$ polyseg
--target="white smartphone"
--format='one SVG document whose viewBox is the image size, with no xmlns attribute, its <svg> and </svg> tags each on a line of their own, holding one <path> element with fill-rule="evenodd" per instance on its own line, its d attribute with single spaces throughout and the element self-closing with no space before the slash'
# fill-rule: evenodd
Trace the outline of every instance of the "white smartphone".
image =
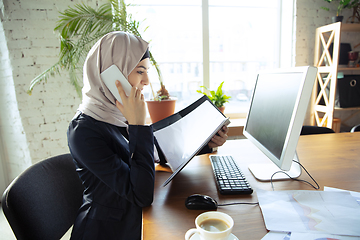
<svg viewBox="0 0 360 240">
<path fill-rule="evenodd" d="M 132 86 L 131 85 L 116 65 L 112 65 L 100 74 L 103 81 L 110 91 L 119 102 L 122 103 L 122 101 L 115 83 L 117 79 L 118 80 L 119 80 L 124 90 L 126 95 L 129 96 L 131 91 Z"/>
</svg>

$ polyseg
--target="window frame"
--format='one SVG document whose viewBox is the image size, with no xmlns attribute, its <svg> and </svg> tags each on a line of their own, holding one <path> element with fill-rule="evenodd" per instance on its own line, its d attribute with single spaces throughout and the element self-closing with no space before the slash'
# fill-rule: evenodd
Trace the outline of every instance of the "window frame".
<svg viewBox="0 0 360 240">
<path fill-rule="evenodd" d="M 278 3 L 279 13 L 280 11 L 278 22 L 280 25 L 278 29 L 279 38 L 278 49 L 279 49 L 277 63 L 278 61 L 278 67 L 293 67 L 294 65 L 295 53 L 294 55 L 295 37 L 293 29 L 295 25 L 294 2 L 296 0 L 279 0 Z M 210 88 L 211 61 L 210 60 L 210 31 L 209 10 L 211 6 L 209 6 L 209 0 L 201 0 L 202 38 L 202 64 L 203 69 L 202 86 Z M 237 118 L 241 118 L 246 117 L 247 112 L 238 112 L 234 113 L 227 113 L 227 115 L 233 116 Z M 151 5 L 163 5 L 161 4 L 148 4 Z"/>
</svg>

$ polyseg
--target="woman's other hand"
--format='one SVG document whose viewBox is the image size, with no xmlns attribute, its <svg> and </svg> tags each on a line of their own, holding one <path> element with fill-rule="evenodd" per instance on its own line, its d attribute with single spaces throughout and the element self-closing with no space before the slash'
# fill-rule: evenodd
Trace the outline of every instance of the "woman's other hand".
<svg viewBox="0 0 360 240">
<path fill-rule="evenodd" d="M 214 135 L 208 144 L 209 147 L 211 148 L 215 148 L 223 145 L 226 141 L 228 137 L 227 132 L 228 134 L 228 128 L 227 126 L 223 126 L 222 129 L 219 130 L 217 134 Z"/>
</svg>

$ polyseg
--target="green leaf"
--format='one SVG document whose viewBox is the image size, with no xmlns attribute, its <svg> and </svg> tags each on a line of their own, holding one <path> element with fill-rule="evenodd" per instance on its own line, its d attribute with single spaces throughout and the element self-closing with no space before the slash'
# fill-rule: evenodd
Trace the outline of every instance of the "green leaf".
<svg viewBox="0 0 360 240">
<path fill-rule="evenodd" d="M 55 27 L 53 30 L 59 34 L 60 46 L 59 60 L 56 64 L 47 69 L 42 73 L 31 81 L 28 93 L 30 94 L 35 86 L 41 82 L 46 81 L 51 76 L 58 74 L 62 71 L 68 71 L 71 83 L 75 88 L 81 98 L 81 82 L 78 77 L 82 75 L 82 66 L 87 55 L 92 46 L 104 35 L 112 31 L 125 31 L 141 37 L 141 35 L 138 30 L 140 22 L 133 20 L 131 15 L 127 15 L 126 7 L 130 5 L 124 4 L 124 0 L 110 0 L 96 9 L 81 3 L 69 8 L 62 12 L 59 12 L 60 15 Z M 150 61 L 156 68 L 159 78 L 160 83 L 163 87 L 163 81 L 159 67 L 150 51 Z"/>
<path fill-rule="evenodd" d="M 207 94 L 205 91 L 197 90 L 198 93 L 201 93 L 205 95 L 212 101 L 214 105 L 218 107 L 222 107 L 225 103 L 229 102 L 228 100 L 232 97 L 228 96 L 227 96 L 223 93 L 222 88 L 224 81 L 219 85 L 219 86 L 216 91 L 209 91 L 210 93 L 211 94 Z M 200 86 L 200 88 L 204 88 L 204 89 L 208 90 L 205 86 Z"/>
</svg>

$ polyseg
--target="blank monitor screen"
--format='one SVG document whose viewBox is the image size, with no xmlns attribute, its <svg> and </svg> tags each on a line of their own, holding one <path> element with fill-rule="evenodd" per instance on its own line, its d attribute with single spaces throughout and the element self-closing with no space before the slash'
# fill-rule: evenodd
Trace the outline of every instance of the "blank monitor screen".
<svg viewBox="0 0 360 240">
<path fill-rule="evenodd" d="M 280 168 L 284 170 L 289 170 L 295 153 L 296 147 L 309 102 L 317 71 L 316 67 L 297 67 L 288 69 L 280 69 L 262 72 L 258 74 L 252 97 L 244 131 L 244 135 L 258 147 L 269 158 Z"/>
</svg>

